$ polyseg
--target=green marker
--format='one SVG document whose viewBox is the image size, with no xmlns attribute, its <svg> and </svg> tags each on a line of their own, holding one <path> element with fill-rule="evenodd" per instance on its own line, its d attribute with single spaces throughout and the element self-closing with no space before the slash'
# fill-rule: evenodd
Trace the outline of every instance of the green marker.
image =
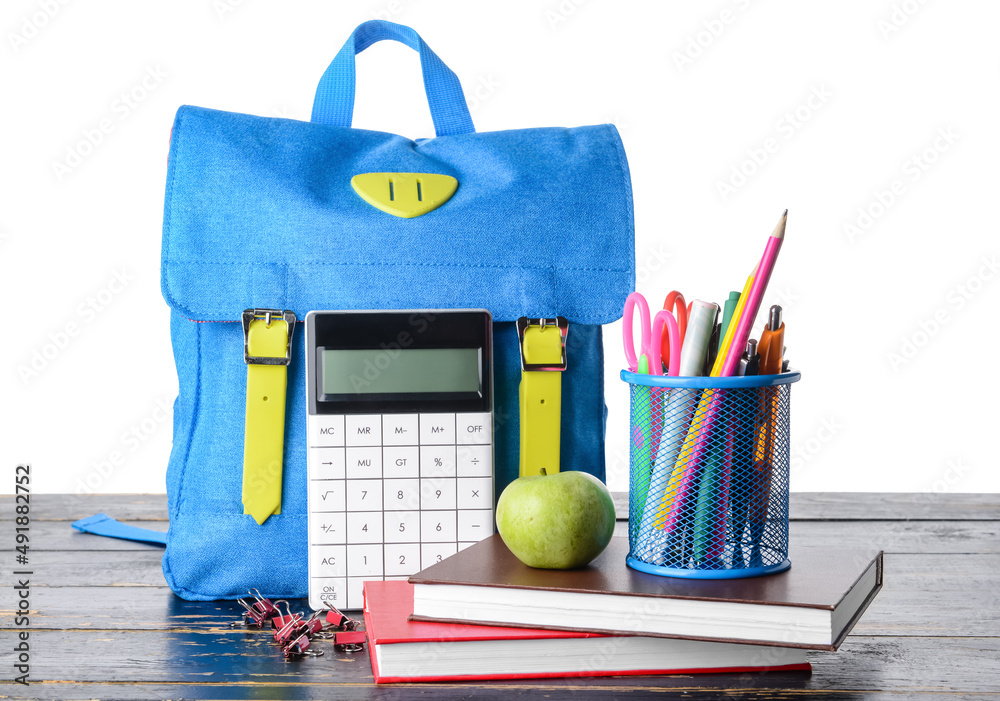
<svg viewBox="0 0 1000 701">
<path fill-rule="evenodd" d="M 733 315 L 741 295 L 740 291 L 731 291 L 728 298 L 724 304 L 720 335 L 720 341 L 724 338 Z"/>
<path fill-rule="evenodd" d="M 637 426 L 638 434 L 633 437 L 632 450 L 634 454 L 633 468 L 635 479 L 632 491 L 636 504 L 644 504 L 649 484 L 653 453 L 653 425 L 654 401 L 660 401 L 660 390 L 652 387 L 640 386 L 640 394 L 636 401 Z M 637 364 L 637 374 L 649 375 L 649 359 L 644 353 L 639 356 Z"/>
</svg>

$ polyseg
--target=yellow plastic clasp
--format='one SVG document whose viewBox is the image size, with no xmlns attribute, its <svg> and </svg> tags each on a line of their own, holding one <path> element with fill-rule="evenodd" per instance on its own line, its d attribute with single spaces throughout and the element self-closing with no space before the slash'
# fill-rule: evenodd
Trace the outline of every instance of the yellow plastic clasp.
<svg viewBox="0 0 1000 701">
<path fill-rule="evenodd" d="M 412 218 L 421 216 L 439 207 L 448 201 L 458 188 L 458 180 L 450 175 L 430 173 L 374 172 L 355 175 L 351 180 L 351 185 L 359 196 L 370 205 L 384 212 L 400 218 Z"/>
</svg>

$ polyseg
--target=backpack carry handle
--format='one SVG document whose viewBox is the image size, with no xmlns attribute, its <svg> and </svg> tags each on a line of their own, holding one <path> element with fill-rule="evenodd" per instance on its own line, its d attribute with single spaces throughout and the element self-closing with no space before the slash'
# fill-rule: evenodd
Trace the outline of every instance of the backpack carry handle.
<svg viewBox="0 0 1000 701">
<path fill-rule="evenodd" d="M 385 40 L 394 40 L 405 44 L 419 53 L 425 90 L 437 136 L 471 133 L 475 131 L 459 79 L 427 45 L 414 30 L 406 26 L 382 20 L 372 20 L 363 23 L 356 28 L 324 73 L 317 87 L 311 118 L 312 122 L 350 128 L 353 118 L 355 91 L 355 56 L 373 44 Z"/>
</svg>

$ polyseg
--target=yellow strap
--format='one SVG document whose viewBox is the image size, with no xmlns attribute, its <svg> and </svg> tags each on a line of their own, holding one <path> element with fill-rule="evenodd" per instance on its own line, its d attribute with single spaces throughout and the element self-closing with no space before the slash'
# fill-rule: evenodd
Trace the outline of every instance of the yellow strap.
<svg viewBox="0 0 1000 701">
<path fill-rule="evenodd" d="M 248 363 L 242 500 L 245 514 L 251 515 L 258 524 L 262 524 L 271 514 L 281 514 L 282 471 L 287 375 L 287 368 L 285 364 L 271 365 Z M 264 319 L 255 319 L 250 322 L 247 338 L 247 351 L 250 356 L 285 358 L 288 347 L 288 323 L 280 318 L 272 318 L 269 328 Z"/>
<path fill-rule="evenodd" d="M 539 475 L 542 467 L 550 474 L 558 472 L 560 463 L 561 401 L 561 371 L 523 371 L 519 388 L 520 412 L 520 455 L 519 476 Z M 534 364 L 559 364 L 562 359 L 562 335 L 559 328 L 551 324 L 544 327 L 531 325 L 525 330 L 523 342 L 524 362 Z"/>
</svg>

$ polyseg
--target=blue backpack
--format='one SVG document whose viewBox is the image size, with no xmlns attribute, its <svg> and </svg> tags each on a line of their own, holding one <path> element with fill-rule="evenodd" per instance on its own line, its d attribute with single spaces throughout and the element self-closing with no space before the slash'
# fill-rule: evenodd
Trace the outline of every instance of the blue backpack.
<svg viewBox="0 0 1000 701">
<path fill-rule="evenodd" d="M 494 321 L 495 498 L 518 473 L 520 348 L 514 322 L 519 316 L 568 318 L 567 369 L 563 374 L 562 466 L 604 478 L 605 403 L 601 325 L 617 320 L 634 282 L 633 207 L 628 167 L 619 134 L 612 125 L 476 133 L 458 79 L 411 28 L 375 19 L 357 27 L 319 82 L 311 122 L 261 117 L 188 106 L 178 109 L 172 132 L 166 188 L 162 252 L 162 292 L 171 309 L 171 335 L 179 381 L 167 485 L 170 522 L 162 568 L 169 586 L 183 598 L 197 600 L 241 597 L 253 586 L 269 596 L 306 596 L 306 398 L 301 324 L 296 324 L 288 373 L 282 509 L 259 525 L 243 511 L 241 499 L 246 373 L 241 313 L 250 307 L 292 310 L 300 322 L 310 310 L 480 308 L 491 310 Z M 386 38 L 403 42 L 418 52 L 436 137 L 413 141 L 394 134 L 352 128 L 356 53 Z M 429 173 L 453 176 L 459 184 L 450 199 L 419 217 L 394 216 L 365 201 L 350 185 L 354 175 L 374 172 Z M 113 521 L 80 526 L 85 530 L 115 535 Z"/>
</svg>

